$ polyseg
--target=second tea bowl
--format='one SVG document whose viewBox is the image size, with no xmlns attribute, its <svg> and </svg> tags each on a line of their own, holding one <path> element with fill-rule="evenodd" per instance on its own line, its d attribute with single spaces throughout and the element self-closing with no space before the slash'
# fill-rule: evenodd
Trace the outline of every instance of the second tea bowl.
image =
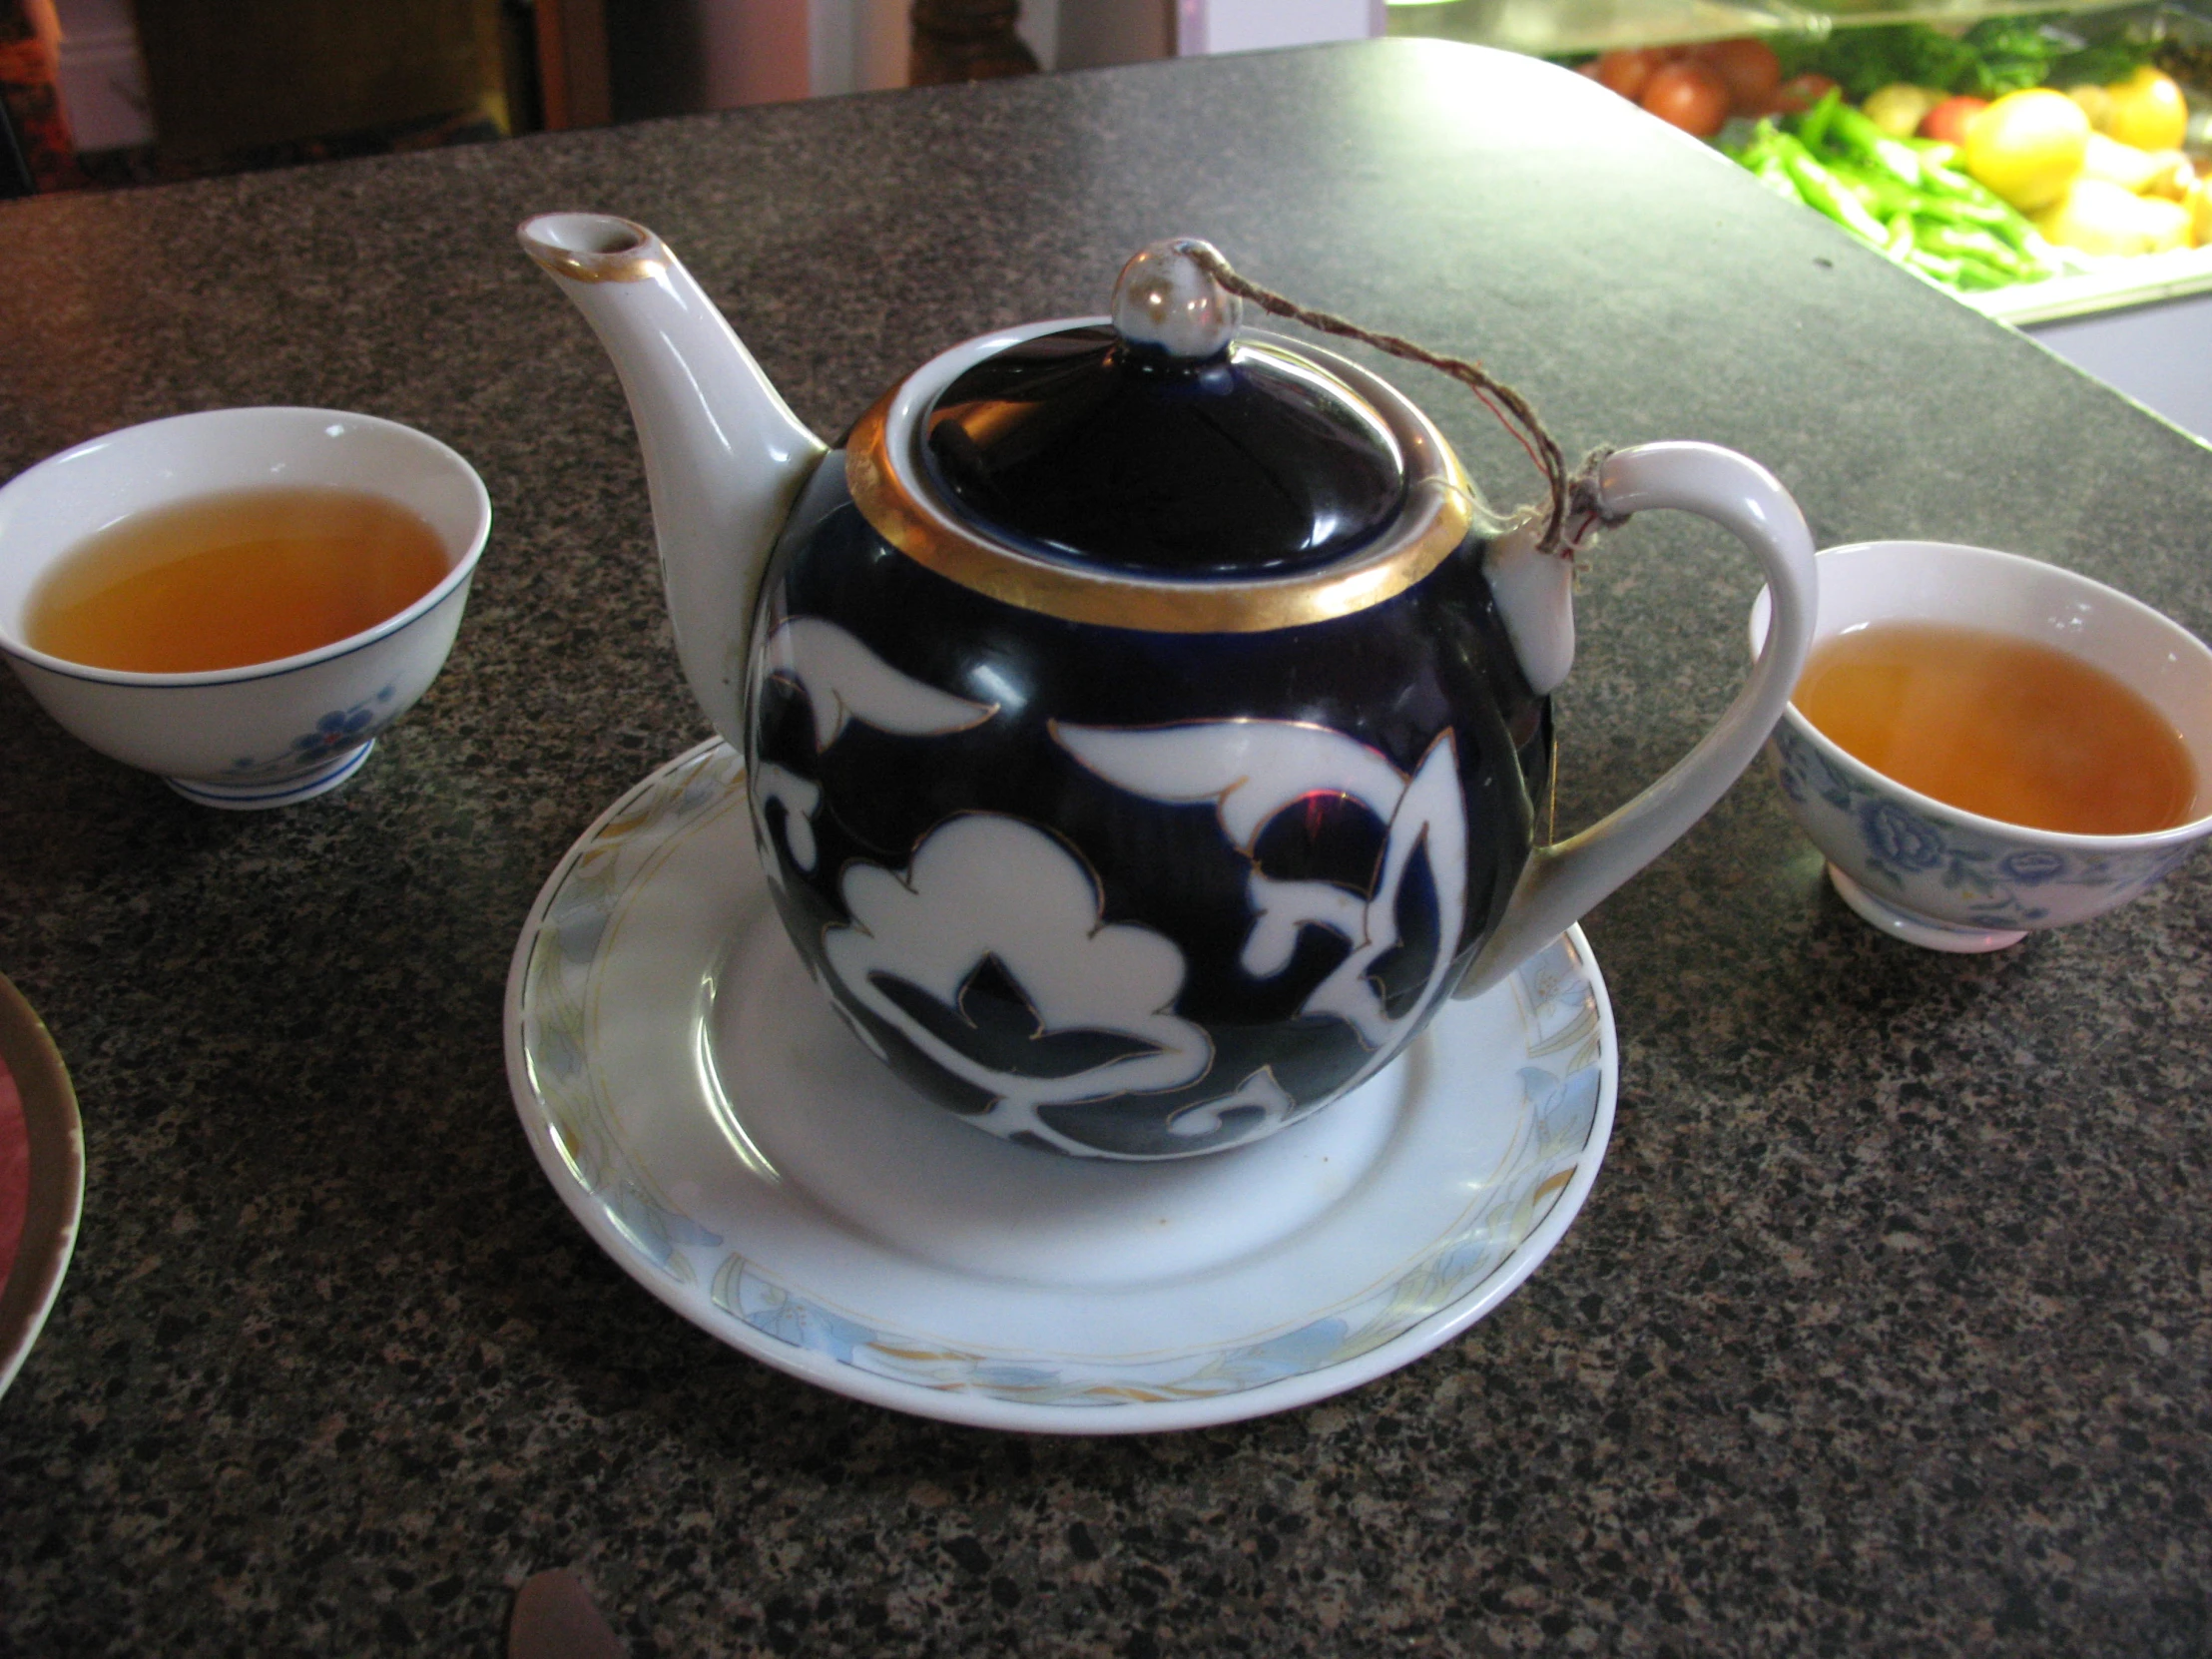
<svg viewBox="0 0 2212 1659">
<path fill-rule="evenodd" d="M 2036 931 L 2085 921 L 2131 901 L 2182 863 L 2212 832 L 2212 651 L 2173 620 L 2108 586 L 2039 561 L 1997 550 L 1929 541 L 1891 540 L 1839 546 L 1819 553 L 1820 611 L 1813 648 L 1871 623 L 1940 623 L 2042 643 L 2106 673 L 2149 702 L 2180 740 L 2195 770 L 2195 793 L 2185 821 L 2163 830 L 2121 836 L 2066 833 L 1996 821 L 1946 804 L 1877 772 L 1832 741 L 1792 701 L 1770 740 L 1770 755 L 1791 816 L 1824 855 L 1832 883 L 1855 912 L 1881 930 L 1915 945 L 1953 953 L 2001 949 Z M 1763 594 L 1753 608 L 1749 631 L 1754 651 L 1766 636 L 1767 600 Z"/>
</svg>

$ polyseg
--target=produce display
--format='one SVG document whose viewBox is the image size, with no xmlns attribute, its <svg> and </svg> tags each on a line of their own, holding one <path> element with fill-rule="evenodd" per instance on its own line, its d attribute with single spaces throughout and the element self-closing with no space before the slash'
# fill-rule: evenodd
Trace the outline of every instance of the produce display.
<svg viewBox="0 0 2212 1659">
<path fill-rule="evenodd" d="M 2086 42 L 2063 20 L 1995 19 L 1955 34 L 1918 23 L 1842 30 L 1820 41 L 1742 39 L 1607 53 L 1578 66 L 1583 73 L 1676 127 L 1716 144 L 1780 195 L 1816 210 L 1910 269 L 1956 290 L 1985 290 L 2101 267 L 2110 261 L 2212 245 L 2212 195 L 2200 174 L 2212 161 L 2192 148 L 2190 94 L 2177 76 L 2201 75 L 2207 52 L 2126 29 Z"/>
<path fill-rule="evenodd" d="M 1810 110 L 1784 127 L 1762 117 L 1737 159 L 1779 194 L 1812 207 L 1913 270 L 1960 290 L 1984 289 L 2043 278 L 2055 273 L 2050 248 L 2012 203 L 1956 165 L 1958 147 L 1938 141 L 1892 137 L 1833 88 Z"/>
</svg>

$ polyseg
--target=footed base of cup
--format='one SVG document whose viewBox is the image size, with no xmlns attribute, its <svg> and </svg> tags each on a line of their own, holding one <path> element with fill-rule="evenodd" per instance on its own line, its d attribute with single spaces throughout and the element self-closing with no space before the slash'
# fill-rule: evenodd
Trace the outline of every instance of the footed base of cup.
<svg viewBox="0 0 2212 1659">
<path fill-rule="evenodd" d="M 1981 953 L 2005 948 L 2025 938 L 2025 931 L 1964 927 L 1926 916 L 1879 898 L 1832 862 L 1827 867 L 1830 880 L 1841 897 L 1858 915 L 1879 929 L 1905 941 L 1925 948 L 1955 953 Z"/>
<path fill-rule="evenodd" d="M 375 744 L 372 738 L 305 773 L 294 775 L 278 783 L 229 785 L 170 777 L 163 780 L 185 798 L 202 805 L 225 810 L 250 811 L 283 807 L 320 796 L 340 786 L 364 764 Z"/>
</svg>

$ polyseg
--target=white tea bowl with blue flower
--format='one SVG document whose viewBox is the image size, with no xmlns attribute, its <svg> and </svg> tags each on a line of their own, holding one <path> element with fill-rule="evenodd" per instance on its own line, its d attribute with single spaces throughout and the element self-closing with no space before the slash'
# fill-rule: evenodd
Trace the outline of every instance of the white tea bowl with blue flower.
<svg viewBox="0 0 2212 1659">
<path fill-rule="evenodd" d="M 1827 858 L 1831 882 L 1854 911 L 1877 927 L 1913 944 L 1956 953 L 2002 949 L 2034 931 L 2085 921 L 2136 897 L 2179 865 L 2212 831 L 2212 650 L 2175 622 L 2112 588 L 2036 560 L 1983 548 L 1924 541 L 1879 541 L 1836 547 L 1818 554 L 1820 611 L 1813 648 L 1872 624 L 1899 622 L 1944 625 L 2046 645 L 2110 676 L 2148 702 L 2181 741 L 2196 775 L 2187 821 L 2155 831 L 2120 835 L 2068 833 L 1999 822 L 1947 805 L 1879 773 L 1834 743 L 1791 703 L 1768 746 L 1790 814 Z M 1769 603 L 1763 593 L 1753 607 L 1749 633 L 1755 653 L 1765 639 Z"/>
<path fill-rule="evenodd" d="M 268 406 L 184 414 L 115 431 L 50 457 L 0 487 L 0 651 L 35 699 L 72 735 L 114 760 L 159 775 L 187 799 L 223 809 L 286 806 L 333 790 L 360 769 L 376 737 L 415 704 L 436 677 L 451 647 L 490 522 L 489 496 L 473 468 L 450 447 L 412 428 L 379 417 L 317 408 Z M 447 560 L 446 573 L 417 600 L 371 627 L 307 652 L 240 667 L 179 673 L 143 673 L 88 666 L 41 651 L 26 638 L 26 622 L 43 582 L 59 562 L 91 538 L 133 517 L 200 498 L 266 486 L 331 488 L 367 492 L 405 508 L 434 532 Z"/>
</svg>

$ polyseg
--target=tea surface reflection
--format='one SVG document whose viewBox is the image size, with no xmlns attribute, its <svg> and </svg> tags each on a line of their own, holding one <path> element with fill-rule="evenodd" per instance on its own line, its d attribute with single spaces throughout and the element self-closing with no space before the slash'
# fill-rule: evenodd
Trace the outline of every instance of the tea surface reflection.
<svg viewBox="0 0 2212 1659">
<path fill-rule="evenodd" d="M 92 667 L 140 673 L 177 673 L 230 669 L 296 656 L 360 633 L 405 609 L 438 583 L 451 567 L 446 550 L 433 528 L 397 502 L 364 491 L 322 486 L 284 486 L 224 491 L 133 514 L 65 553 L 32 599 L 26 629 L 29 644 L 56 657 Z"/>
<path fill-rule="evenodd" d="M 1852 755 L 1889 778 L 1934 799 L 1999 822 L 2066 833 L 2112 835 L 2143 833 L 2173 827 L 2189 819 L 2197 782 L 2190 757 L 2169 721 L 2136 692 L 2094 667 L 2047 645 L 1946 624 L 1886 621 L 1844 633 L 1816 649 L 1793 699 L 1807 719 Z"/>
</svg>

